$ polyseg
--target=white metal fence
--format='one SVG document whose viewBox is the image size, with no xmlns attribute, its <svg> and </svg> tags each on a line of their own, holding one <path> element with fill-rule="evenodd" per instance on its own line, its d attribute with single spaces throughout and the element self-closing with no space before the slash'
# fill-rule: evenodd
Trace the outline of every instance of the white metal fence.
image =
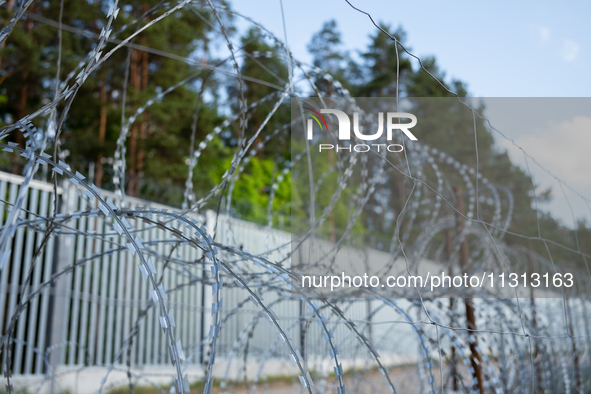
<svg viewBox="0 0 591 394">
<path fill-rule="evenodd" d="M 12 316 L 19 316 L 14 333 L 12 368 L 13 374 L 43 374 L 51 367 L 65 366 L 74 367 L 94 365 L 99 366 L 128 364 L 133 367 L 170 365 L 166 337 L 162 334 L 157 311 L 149 307 L 148 283 L 142 279 L 138 269 L 139 259 L 128 252 L 121 236 L 105 225 L 105 216 L 78 215 L 49 240 L 40 256 L 33 258 L 45 235 L 45 228 L 26 225 L 17 229 L 11 260 L 0 273 L 0 326 L 4 334 Z M 180 264 L 200 258 L 200 252 L 184 243 L 170 242 L 172 233 L 136 220 L 135 230 L 141 231 L 147 247 L 180 263 L 164 270 L 164 261 L 155 262 L 156 270 L 163 273 L 163 284 L 166 289 L 175 289 L 169 295 L 169 306 L 176 320 L 177 333 L 184 346 L 188 364 L 199 364 L 206 360 L 208 349 L 203 340 L 208 337 L 211 320 L 211 287 L 201 283 L 203 273 L 200 265 Z M 285 348 L 271 346 L 278 333 L 268 324 L 240 287 L 225 286 L 223 290 L 224 314 L 217 350 L 218 357 L 230 357 L 239 338 L 249 335 L 249 353 L 257 357 L 272 351 L 272 356 L 288 360 L 289 356 Z M 221 215 L 216 230 L 216 242 L 249 250 L 257 255 L 273 249 L 267 259 L 289 264 L 291 234 Z M 302 353 L 310 357 L 326 358 L 328 351 L 323 343 L 304 339 L 301 332 L 306 331 L 309 338 L 323 338 L 318 327 L 301 318 L 308 310 L 302 310 L 301 300 L 289 298 L 269 299 L 278 295 L 270 293 L 265 297 Z M 397 354 L 410 361 L 416 356 L 418 348 L 410 326 L 404 325 L 397 329 L 396 341 L 380 326 L 365 334 L 373 335 L 389 354 Z M 52 216 L 54 203 L 53 184 L 32 181 L 27 197 L 25 219 Z M 66 181 L 58 190 L 58 211 L 70 214 L 88 209 L 88 200 Z M 0 172 L 0 202 L 5 208 L 1 221 L 16 199 L 23 177 Z M 334 335 L 345 358 L 354 359 L 360 349 L 347 330 L 335 327 Z M 352 320 L 363 320 L 380 301 L 359 300 L 351 303 L 344 312 Z M 216 214 L 210 211 L 189 215 L 206 226 L 209 233 L 213 230 Z M 129 208 L 143 207 L 174 210 L 170 207 L 128 197 L 125 204 Z M 19 299 L 34 292 L 39 293 L 21 314 L 14 314 Z M 395 312 L 376 309 L 375 319 L 387 321 L 397 319 Z M 101 195 L 119 204 L 113 193 L 102 190 Z M 192 275 L 199 280 L 189 286 L 185 281 Z M 180 267 L 191 275 L 176 275 L 176 271 Z M 267 274 L 261 269 L 261 282 L 269 281 Z M 28 287 L 24 286 L 30 271 L 32 279 Z M 222 256 L 231 262 L 235 256 Z M 134 343 L 125 346 L 131 336 Z M 99 239 L 92 233 L 103 234 Z M 58 272 L 63 274 L 50 280 Z M 52 286 L 41 287 L 44 282 Z M 130 336 L 136 329 L 137 335 Z"/>
<path fill-rule="evenodd" d="M 16 328 L 16 341 L 14 345 L 14 364 L 18 366 L 18 373 L 39 373 L 44 368 L 43 359 L 35 350 L 46 348 L 51 330 L 50 311 L 55 308 L 49 288 L 45 288 L 41 292 L 40 296 L 34 299 L 18 321 Z M 13 316 L 18 300 L 21 295 L 21 287 L 28 273 L 35 249 L 41 243 L 43 234 L 28 228 L 21 227 L 17 230 L 13 245 L 12 263 L 6 265 L 0 273 L 0 322 L 3 332 L 10 322 L 9 317 Z M 27 218 L 33 218 L 37 215 L 51 215 L 53 211 L 54 194 L 52 185 L 32 180 L 25 205 L 28 211 Z M 38 262 L 33 272 L 31 288 L 35 289 L 41 282 L 49 280 L 53 272 L 53 265 L 57 251 L 56 246 L 56 239 L 52 238 L 48 242 L 44 253 L 38 257 Z M 0 173 L 0 199 L 4 201 L 9 205 L 15 203 L 23 178 L 5 173 Z M 0 220 L 2 225 L 7 211 L 3 210 Z M 59 187 L 58 194 L 62 194 L 63 190 Z"/>
<path fill-rule="evenodd" d="M 67 365 L 71 366 L 116 364 L 147 365 L 169 364 L 166 339 L 161 335 L 157 312 L 147 308 L 144 319 L 137 325 L 138 319 L 148 305 L 148 285 L 137 268 L 139 258 L 126 252 L 121 236 L 105 228 L 105 217 L 90 217 L 82 215 L 71 221 L 71 231 L 62 229 L 57 236 L 49 238 L 41 256 L 33 258 L 45 234 L 44 228 L 19 227 L 13 244 L 11 260 L 0 273 L 0 325 L 3 334 L 14 316 L 20 315 L 16 324 L 12 368 L 14 374 L 40 374 L 46 372 L 48 366 Z M 192 348 L 186 353 L 189 362 L 200 363 L 207 349 L 201 347 L 202 340 L 208 335 L 211 306 L 211 290 L 198 283 L 183 287 L 181 275 L 175 275 L 170 269 L 164 270 L 161 262 L 155 262 L 157 272 L 163 272 L 163 283 L 166 289 L 178 289 L 170 295 L 170 307 L 174 314 L 180 339 Z M 235 219 L 221 220 L 218 226 L 218 240 L 240 246 L 255 252 L 267 251 L 267 245 L 288 245 L 290 234 Z M 26 220 L 53 215 L 54 193 L 52 184 L 34 181 L 30 185 L 26 203 Z M 161 254 L 180 257 L 179 261 L 191 261 L 199 258 L 199 251 L 184 244 L 177 247 L 169 242 L 171 234 L 154 226 L 148 230 L 151 246 Z M 65 184 L 57 189 L 58 211 L 70 213 L 87 209 L 86 200 L 71 186 Z M 0 172 L 0 199 L 4 208 L 1 222 L 16 199 L 23 177 Z M 228 349 L 241 329 L 244 317 L 238 313 L 227 319 L 219 346 Z M 174 208 L 128 197 L 125 206 L 132 208 L 140 206 L 173 210 Z M 227 308 L 234 309 L 242 300 L 235 289 L 227 288 L 225 296 Z M 203 224 L 211 231 L 215 215 L 210 210 L 201 214 L 189 215 Z M 40 292 L 21 314 L 14 314 L 19 299 L 34 292 Z M 134 328 L 139 330 L 129 351 L 120 352 L 122 345 Z M 200 279 L 203 274 L 198 266 L 185 265 L 183 269 Z M 40 287 L 40 283 L 49 283 L 53 274 L 63 271 L 67 273 L 55 278 L 51 286 Z M 270 333 L 259 330 L 256 334 L 264 341 Z M 103 190 L 102 195 L 111 198 L 117 204 L 114 194 Z M 30 286 L 24 287 L 30 269 L 32 274 Z M 137 231 L 146 230 L 143 223 L 137 222 Z M 92 237 L 96 233 L 112 233 L 106 237 Z M 287 304 L 289 308 L 298 308 L 296 301 Z M 32 269 L 31 261 L 36 261 Z"/>
</svg>

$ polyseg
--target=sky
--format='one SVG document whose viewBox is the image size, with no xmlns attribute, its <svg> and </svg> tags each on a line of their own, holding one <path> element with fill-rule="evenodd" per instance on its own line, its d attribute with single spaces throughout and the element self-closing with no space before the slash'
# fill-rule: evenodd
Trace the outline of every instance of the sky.
<svg viewBox="0 0 591 394">
<path fill-rule="evenodd" d="M 591 200 L 591 178 L 588 173 L 591 168 L 591 157 L 588 151 L 591 146 L 591 98 L 484 98 L 487 111 L 487 116 L 493 126 L 503 134 L 493 132 L 500 147 L 507 150 L 512 162 L 531 174 L 539 192 L 551 188 L 553 198 L 550 203 L 539 204 L 539 209 L 550 211 L 566 225 L 573 228 L 578 218 L 585 218 L 591 224 L 591 202 L 583 200 L 578 194 Z M 530 156 L 526 157 L 520 147 Z"/>
<path fill-rule="evenodd" d="M 371 14 L 377 22 L 383 22 L 395 29 L 401 25 L 407 34 L 407 48 L 420 57 L 435 56 L 441 69 L 446 72 L 446 79 L 456 78 L 466 82 L 471 97 L 589 97 L 591 90 L 591 2 L 574 0 L 566 2 L 528 0 L 484 2 L 457 0 L 450 2 L 427 0 L 417 2 L 374 0 L 368 1 L 350 0 L 352 4 Z M 585 149 L 591 147 L 591 111 L 582 109 L 577 113 L 565 110 L 545 123 L 519 123 L 522 127 L 511 127 L 520 116 L 517 112 L 507 116 L 501 111 L 509 108 L 502 101 L 492 101 L 488 113 L 494 125 L 541 164 L 579 193 L 591 198 L 591 176 L 586 175 L 591 166 L 591 157 Z M 306 62 L 312 62 L 306 47 L 314 33 L 320 30 L 325 21 L 335 18 L 341 31 L 345 48 L 354 54 L 368 46 L 369 38 L 376 30 L 368 17 L 354 10 L 343 0 L 283 0 L 287 42 L 295 57 Z M 591 208 L 567 187 L 564 192 L 549 174 L 534 164 L 529 168 L 539 189 L 553 187 L 555 200 L 539 208 L 550 211 L 566 225 L 572 226 L 573 221 L 569 202 L 576 218 L 585 218 L 591 223 Z M 235 10 L 259 22 L 281 39 L 285 38 L 280 0 L 233 0 L 232 5 Z M 496 133 L 495 137 L 500 149 L 507 149 L 512 160 L 523 168 L 527 168 L 522 152 L 509 141 Z M 546 103 L 538 108 L 530 106 L 524 119 L 535 119 Z M 250 25 L 237 19 L 237 27 L 243 31 Z M 588 101 L 578 101 L 578 106 Z"/>
</svg>

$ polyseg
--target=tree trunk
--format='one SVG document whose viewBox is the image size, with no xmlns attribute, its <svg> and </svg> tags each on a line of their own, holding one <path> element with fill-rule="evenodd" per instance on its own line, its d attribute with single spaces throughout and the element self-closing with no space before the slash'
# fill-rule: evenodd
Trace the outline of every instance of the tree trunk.
<svg viewBox="0 0 591 394">
<path fill-rule="evenodd" d="M 451 357 L 449 361 L 452 378 L 452 387 L 453 391 L 459 391 L 459 376 L 457 368 L 457 362 L 456 349 L 452 341 L 451 350 Z M 452 231 L 448 228 L 446 231 L 446 253 L 449 266 L 448 271 L 448 275 L 452 278 L 454 274 L 453 269 L 453 265 L 451 260 L 452 254 Z M 450 294 L 449 303 L 449 308 L 451 319 L 450 326 L 455 326 L 455 322 L 453 317 L 454 311 L 454 306 L 455 300 Z"/>
<path fill-rule="evenodd" d="M 9 0 L 7 4 L 7 11 L 12 12 L 13 8 L 14 8 L 15 0 Z M 3 49 L 6 43 L 6 39 L 0 46 L 0 50 Z M 2 58 L 0 55 L 0 70 L 2 70 Z"/>
<path fill-rule="evenodd" d="M 129 141 L 129 159 L 127 169 L 128 167 L 128 177 L 127 194 L 131 196 L 136 196 L 136 185 L 137 179 L 136 167 L 138 128 L 137 124 L 135 124 L 131 127 Z M 139 58 L 141 55 L 138 50 L 133 49 L 131 54 L 130 75 L 130 81 L 134 91 L 134 95 L 137 97 L 141 88 L 141 78 L 139 70 Z"/>
<path fill-rule="evenodd" d="M 96 186 L 100 188 L 102 184 L 103 169 L 103 165 L 102 161 L 104 156 L 103 155 L 104 144 L 106 136 L 107 112 L 107 102 L 106 83 L 107 79 L 105 74 L 102 79 L 100 90 L 100 99 L 101 107 L 100 111 L 99 128 L 99 142 L 101 146 L 100 151 L 97 157 L 97 165 L 95 174 L 95 178 L 94 182 Z"/>
<path fill-rule="evenodd" d="M 149 114 L 144 113 L 140 128 L 139 140 L 137 146 L 138 154 L 137 152 L 136 169 L 136 186 L 135 195 L 138 196 L 140 195 L 141 184 L 140 183 L 143 173 L 143 168 L 145 153 L 144 146 L 144 142 L 147 138 L 148 130 L 148 124 Z M 147 89 L 148 85 L 148 77 L 149 65 L 148 52 L 142 52 L 142 70 L 141 87 L 142 91 Z"/>
<path fill-rule="evenodd" d="M 143 161 L 145 156 L 144 147 L 142 141 L 147 138 L 148 123 L 147 125 L 148 114 L 144 114 L 142 119 L 138 125 L 132 126 L 131 131 L 129 149 L 128 180 L 128 184 L 127 195 L 139 197 L 140 193 L 140 180 L 143 169 Z M 130 67 L 132 72 L 130 74 L 131 84 L 138 99 L 139 93 L 148 88 L 149 62 L 148 53 L 137 50 L 132 50 L 131 63 Z M 142 4 L 142 13 L 148 12 L 148 4 Z M 142 37 L 141 44 L 146 44 L 145 37 Z"/>
<path fill-rule="evenodd" d="M 466 314 L 468 333 L 472 337 L 469 343 L 471 354 L 470 360 L 473 371 L 473 376 L 476 380 L 476 384 L 472 387 L 478 390 L 480 394 L 484 394 L 482 371 L 481 369 L 482 359 L 478 349 L 478 345 L 476 319 L 474 305 L 472 297 L 464 298 Z M 455 187 L 454 189 L 458 206 L 457 225 L 459 234 L 463 233 L 465 227 L 464 206 L 462 191 L 460 187 Z M 465 234 L 463 234 L 463 239 L 460 250 L 460 265 L 462 273 L 467 273 L 467 268 L 469 257 L 468 243 Z"/>
<path fill-rule="evenodd" d="M 534 353 L 533 351 L 534 368 L 538 391 L 543 391 L 543 386 L 542 371 L 540 367 L 539 348 L 538 339 L 532 338 L 530 336 L 530 340 L 534 340 Z M 536 309 L 534 293 L 534 287 L 530 285 L 530 302 L 532 314 L 532 328 L 536 336 L 537 334 L 537 326 Z M 534 272 L 534 264 L 532 256 L 533 249 L 531 241 L 528 241 L 527 245 L 528 249 L 527 257 L 528 263 L 528 275 L 531 276 Z"/>
</svg>

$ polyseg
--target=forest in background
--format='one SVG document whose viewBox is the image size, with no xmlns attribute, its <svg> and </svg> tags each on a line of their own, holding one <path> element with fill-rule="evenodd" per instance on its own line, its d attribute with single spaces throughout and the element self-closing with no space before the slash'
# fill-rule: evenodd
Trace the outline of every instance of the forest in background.
<svg viewBox="0 0 591 394">
<path fill-rule="evenodd" d="M 181 206 L 192 151 L 190 143 L 194 126 L 196 146 L 239 107 L 234 78 L 204 69 L 205 64 L 232 71 L 229 58 L 218 58 L 216 48 L 223 44 L 218 23 L 205 6 L 184 9 L 154 25 L 133 40 L 134 46 L 119 50 L 86 80 L 71 108 L 59 136 L 59 150 L 68 163 L 102 188 L 113 189 L 113 157 L 124 117 L 128 117 L 154 97 L 184 80 L 189 80 L 146 109 L 131 126 L 127 144 L 126 194 L 174 206 Z M 56 83 L 63 80 L 93 50 L 112 2 L 102 0 L 78 2 L 63 0 L 63 12 L 60 17 L 60 0 L 33 2 L 0 51 L 0 127 L 22 118 L 53 98 Z M 308 46 L 314 65 L 333 76 L 333 81 L 314 73 L 315 86 L 326 96 L 336 95 L 335 81 L 346 88 L 353 97 L 395 97 L 398 84 L 399 95 L 410 97 L 452 97 L 447 88 L 462 97 L 469 96 L 466 82 L 448 79 L 433 56 L 421 59 L 425 68 L 444 83 L 444 87 L 412 62 L 409 56 L 396 48 L 396 43 L 377 30 L 366 49 L 354 55 L 348 51 L 335 21 L 328 21 L 312 38 Z M 271 185 L 279 172 L 288 165 L 291 157 L 289 135 L 281 132 L 250 159 L 233 192 L 232 215 L 261 224 L 266 223 Z M 241 36 L 236 28 L 229 28 L 233 41 L 240 44 L 240 74 L 247 76 L 245 97 L 249 105 L 278 91 L 272 85 L 286 86 L 288 71 L 284 50 L 261 29 L 252 28 Z M 503 184 L 511 189 L 515 203 L 513 219 L 522 235 L 537 237 L 538 229 L 532 191 L 532 181 L 524 171 L 512 163 L 506 153 L 495 146 L 493 137 L 482 122 L 478 128 L 478 145 L 483 174 L 493 183 Z M 196 199 L 206 195 L 228 169 L 237 141 L 239 126 L 234 120 L 218 134 L 201 153 L 192 181 Z M 124 39 L 162 13 L 159 1 L 124 1 L 113 28 L 119 39 Z M 576 234 L 546 213 L 540 213 L 539 224 L 544 237 L 591 254 L 591 231 L 585 222 L 579 222 Z M 446 152 L 471 166 L 476 164 L 465 149 L 473 149 L 473 127 L 457 123 L 453 144 L 446 134 L 427 133 L 421 142 Z M 273 224 L 289 231 L 292 195 L 289 175 L 273 193 Z M 371 234 L 392 232 L 393 223 L 386 228 L 378 211 L 359 218 L 359 231 L 366 236 L 366 245 L 379 248 L 381 240 Z M 250 138 L 264 121 L 274 102 L 268 101 L 249 114 L 246 139 Z M 391 186 L 392 204 L 397 212 L 401 211 L 411 181 L 403 180 Z M 288 103 L 281 107 L 266 126 L 269 133 L 290 123 L 290 108 Z M 46 118 L 37 118 L 38 138 L 48 137 L 52 151 L 56 133 Z M 10 155 L 1 155 L 0 164 L 2 171 L 20 173 L 23 164 Z M 9 0 L 0 9 L 0 23 L 3 27 L 10 19 L 15 0 Z M 406 46 L 409 41 L 402 27 L 382 26 Z M 552 255 L 559 261 L 573 257 L 561 248 L 549 244 Z M 531 247 L 525 239 L 508 235 L 505 241 Z M 550 190 L 536 196 L 538 202 L 550 200 Z M 10 139 L 23 145 L 24 137 L 16 131 Z M 540 255 L 548 255 L 542 243 L 532 246 Z M 233 26 L 233 16 L 222 15 L 226 26 Z M 56 26 L 61 17 L 63 28 L 60 39 Z M 319 205 L 326 204 L 329 194 L 319 197 Z M 50 175 L 39 172 L 38 177 L 48 179 Z M 346 208 L 337 205 L 335 212 Z"/>
</svg>

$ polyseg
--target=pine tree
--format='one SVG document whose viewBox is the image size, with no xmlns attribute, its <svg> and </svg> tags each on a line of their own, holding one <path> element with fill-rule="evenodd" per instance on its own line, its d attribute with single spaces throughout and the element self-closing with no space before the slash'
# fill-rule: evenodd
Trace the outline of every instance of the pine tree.
<svg viewBox="0 0 591 394">
<path fill-rule="evenodd" d="M 290 200 L 289 177 L 280 184 L 277 190 L 271 191 L 272 184 L 290 158 L 289 135 L 285 131 L 272 139 L 252 157 L 238 180 L 232 197 L 234 213 L 247 220 L 263 224 L 267 223 L 267 216 L 269 199 L 273 193 L 273 210 L 276 216 L 273 220 L 277 223 L 278 217 L 282 215 L 282 221 L 287 223 L 290 212 Z M 259 29 L 252 28 L 241 38 L 244 57 L 240 71 L 242 75 L 281 86 L 287 86 L 288 73 L 284 56 L 284 49 L 267 41 Z M 245 95 L 246 101 L 250 104 L 258 102 L 265 98 L 272 98 L 261 103 L 254 112 L 249 113 L 246 140 L 252 138 L 262 125 L 280 97 L 277 93 L 276 88 L 247 80 Z M 272 133 L 290 122 L 290 113 L 288 101 L 284 103 L 271 118 L 264 129 L 254 141 L 252 146 L 257 147 L 263 140 L 264 136 Z M 238 125 L 236 124 L 233 130 L 225 132 L 224 143 L 230 147 L 234 147 L 238 137 Z M 235 114 L 238 110 L 236 84 L 231 80 L 227 88 L 229 98 L 233 98 L 231 104 Z M 211 172 L 213 181 L 220 181 L 223 174 L 230 165 L 229 158 L 223 168 L 216 168 Z"/>
<path fill-rule="evenodd" d="M 200 83 L 208 73 L 197 65 L 168 57 L 166 53 L 187 58 L 202 56 L 202 61 L 207 61 L 207 46 L 215 34 L 212 27 L 201 18 L 212 20 L 206 8 L 185 8 L 162 20 L 138 35 L 131 43 L 148 48 L 122 48 L 102 64 L 82 85 L 64 123 L 60 136 L 60 148 L 67 157 L 68 163 L 103 187 L 112 188 L 113 173 L 107 159 L 113 156 L 122 121 L 121 117 L 125 86 L 125 115 L 126 119 L 159 93 L 192 75 L 196 77 L 147 108 L 132 125 L 127 140 L 127 193 L 180 206 L 186 177 L 191 125 Z M 0 122 L 12 122 L 40 107 L 41 103 L 53 98 L 59 45 L 57 29 L 47 21 L 56 23 L 59 19 L 60 1 L 51 0 L 29 8 L 27 16 L 17 24 L 6 45 L 0 52 L 0 99 L 7 103 L 0 107 Z M 64 0 L 62 20 L 65 28 L 62 32 L 60 81 L 78 66 L 94 48 L 112 3 L 105 0 L 81 3 Z M 160 1 L 146 1 L 126 2 L 113 25 L 113 38 L 124 39 L 165 11 Z M 223 120 L 212 103 L 201 103 L 197 131 L 197 142 Z M 221 165 L 216 157 L 224 147 L 219 144 L 206 151 L 200 162 Z M 213 186 L 208 173 L 196 172 L 193 181 L 204 188 Z M 211 75 L 205 88 L 213 98 L 217 96 L 218 80 Z M 35 120 L 39 130 L 45 130 L 46 117 Z M 0 10 L 1 21 L 7 21 L 11 14 L 9 10 Z M 88 174 L 91 164 L 95 164 L 96 172 Z M 21 133 L 14 133 L 13 140 L 21 140 Z M 19 170 L 4 163 L 4 170 Z M 231 26 L 232 21 L 226 17 L 225 23 Z M 116 44 L 108 43 L 107 52 Z M 162 51 L 164 56 L 153 52 Z"/>
</svg>

